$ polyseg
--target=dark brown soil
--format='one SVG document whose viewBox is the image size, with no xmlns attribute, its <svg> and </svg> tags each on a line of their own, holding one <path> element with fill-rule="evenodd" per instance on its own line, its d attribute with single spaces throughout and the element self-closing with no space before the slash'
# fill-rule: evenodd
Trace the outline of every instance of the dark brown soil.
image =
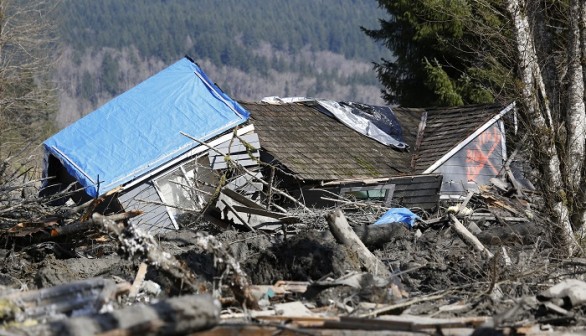
<svg viewBox="0 0 586 336">
<path fill-rule="evenodd" d="M 374 252 L 393 272 L 393 282 L 411 297 L 428 296 L 441 293 L 441 298 L 428 303 L 424 302 L 409 306 L 408 313 L 440 317 L 472 315 L 504 315 L 521 297 L 534 296 L 563 277 L 581 278 L 586 272 L 586 266 L 580 264 L 563 267 L 563 261 L 551 258 L 551 246 L 544 240 L 516 240 L 505 245 L 486 240 L 486 245 L 496 256 L 490 260 L 463 243 L 461 239 L 446 226 L 427 229 L 418 239 L 413 231 L 403 230 Z M 278 280 L 315 281 L 329 277 L 335 279 L 351 271 L 361 272 L 358 256 L 335 241 L 331 234 L 321 226 L 313 226 L 294 235 L 269 235 L 262 233 L 228 231 L 215 235 L 239 262 L 253 284 L 273 284 Z M 117 278 L 132 282 L 141 260 L 127 260 L 107 251 L 115 251 L 114 243 L 104 243 L 104 248 L 99 249 L 83 247 L 65 249 L 57 243 L 44 243 L 22 247 L 14 246 L 0 250 L 0 257 L 3 261 L 0 271 L 0 289 L 32 289 L 52 286 L 94 277 Z M 198 277 L 204 290 L 209 290 L 215 277 L 220 276 L 214 266 L 214 257 L 197 245 L 197 230 L 184 229 L 157 237 L 162 249 L 169 252 L 184 262 Z M 355 305 L 362 300 L 387 304 L 392 303 L 392 297 L 375 289 L 357 290 L 342 286 L 325 289 L 311 298 L 317 306 L 326 305 L 334 301 Z M 146 279 L 158 283 L 167 294 L 173 294 L 173 281 L 154 267 L 149 267 Z M 537 310 L 525 309 L 506 317 L 512 320 L 519 320 L 535 314 Z M 462 310 L 440 309 L 440 307 L 463 304 Z M 500 231 L 496 227 L 486 231 L 497 236 Z M 93 250 L 101 250 L 100 255 L 90 255 Z M 510 261 L 508 265 L 502 251 L 507 253 Z M 514 234 L 531 234 L 518 230 Z"/>
</svg>

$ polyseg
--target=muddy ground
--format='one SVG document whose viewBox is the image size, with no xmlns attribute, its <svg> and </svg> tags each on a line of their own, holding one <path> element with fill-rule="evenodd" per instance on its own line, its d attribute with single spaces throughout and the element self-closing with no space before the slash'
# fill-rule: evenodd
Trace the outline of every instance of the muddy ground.
<svg viewBox="0 0 586 336">
<path fill-rule="evenodd" d="M 438 317 L 463 316 L 493 316 L 505 324 L 540 318 L 546 321 L 557 321 L 562 325 L 585 325 L 583 318 L 561 319 L 547 311 L 539 311 L 539 305 L 527 305 L 510 313 L 523 297 L 533 297 L 565 278 L 583 279 L 586 272 L 586 262 L 558 259 L 546 230 L 533 223 L 514 224 L 479 223 L 484 232 L 478 235 L 495 256 L 490 260 L 464 243 L 446 223 L 440 223 L 420 233 L 402 226 L 390 240 L 381 246 L 370 248 L 393 272 L 393 281 L 404 295 L 400 297 L 392 296 L 386 291 L 380 292 L 373 286 L 365 286 L 361 289 L 334 287 L 298 299 L 313 302 L 317 307 L 339 302 L 356 307 L 363 301 L 387 304 L 419 297 L 437 297 L 391 312 Z M 338 244 L 329 231 L 321 213 L 306 218 L 295 234 L 230 231 L 222 232 L 205 223 L 158 236 L 157 240 L 163 250 L 173 254 L 197 275 L 201 291 L 211 291 L 220 274 L 215 266 L 214 257 L 198 245 L 198 234 L 212 234 L 226 246 L 255 285 L 269 285 L 281 280 L 312 282 L 329 278 L 335 279 L 352 271 L 362 271 L 358 256 L 345 246 Z M 78 280 L 99 277 L 122 280 L 132 283 L 141 260 L 137 258 L 128 259 L 117 254 L 117 245 L 104 234 L 98 233 L 43 243 L 27 244 L 22 241 L 5 245 L 0 254 L 3 261 L 0 272 L 0 284 L 5 289 L 28 289 L 45 288 Z M 160 298 L 175 295 L 183 290 L 174 281 L 154 267 L 150 267 L 145 278 L 161 286 Z M 366 221 L 362 213 L 345 212 L 352 223 L 359 225 Z"/>
</svg>

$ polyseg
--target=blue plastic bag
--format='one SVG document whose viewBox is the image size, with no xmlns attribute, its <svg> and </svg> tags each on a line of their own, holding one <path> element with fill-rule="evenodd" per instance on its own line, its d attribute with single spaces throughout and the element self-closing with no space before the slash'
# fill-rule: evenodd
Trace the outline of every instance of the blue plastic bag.
<svg viewBox="0 0 586 336">
<path fill-rule="evenodd" d="M 387 224 L 392 223 L 396 223 L 398 222 L 403 223 L 409 226 L 409 228 L 413 228 L 416 220 L 421 220 L 421 218 L 406 208 L 391 208 L 376 221 L 373 225 Z"/>
</svg>

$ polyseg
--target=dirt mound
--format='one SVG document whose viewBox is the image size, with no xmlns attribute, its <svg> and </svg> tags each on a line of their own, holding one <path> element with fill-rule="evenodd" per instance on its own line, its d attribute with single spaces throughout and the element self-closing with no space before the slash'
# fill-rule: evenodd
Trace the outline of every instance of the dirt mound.
<svg viewBox="0 0 586 336">
<path fill-rule="evenodd" d="M 325 276 L 339 276 L 350 270 L 361 270 L 357 257 L 345 247 L 336 243 L 329 232 L 313 230 L 307 230 L 285 239 L 281 236 L 270 236 L 260 233 L 229 231 L 219 234 L 216 238 L 224 244 L 241 265 L 254 284 L 272 284 L 278 280 L 293 280 L 303 281 L 319 279 Z M 174 246 L 173 251 L 196 273 L 208 281 L 212 281 L 215 272 L 213 264 L 213 256 L 197 247 L 196 238 L 196 232 L 189 230 L 182 230 L 166 234 L 162 239 L 162 246 L 167 247 Z"/>
</svg>

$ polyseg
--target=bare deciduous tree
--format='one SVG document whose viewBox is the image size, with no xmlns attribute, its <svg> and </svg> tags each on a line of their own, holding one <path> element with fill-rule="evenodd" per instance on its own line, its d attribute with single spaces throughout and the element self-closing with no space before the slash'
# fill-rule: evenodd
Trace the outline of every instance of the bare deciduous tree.
<svg viewBox="0 0 586 336">
<path fill-rule="evenodd" d="M 54 36 L 54 26 L 50 16 L 60 1 L 28 0 L 0 0 L 0 125 L 4 131 L 2 136 L 1 143 L 3 149 L 13 150 L 12 141 L 22 142 L 32 138 L 40 138 L 44 136 L 43 131 L 50 124 L 51 116 L 56 107 L 55 90 L 50 79 L 56 44 L 56 40 Z"/>
</svg>

